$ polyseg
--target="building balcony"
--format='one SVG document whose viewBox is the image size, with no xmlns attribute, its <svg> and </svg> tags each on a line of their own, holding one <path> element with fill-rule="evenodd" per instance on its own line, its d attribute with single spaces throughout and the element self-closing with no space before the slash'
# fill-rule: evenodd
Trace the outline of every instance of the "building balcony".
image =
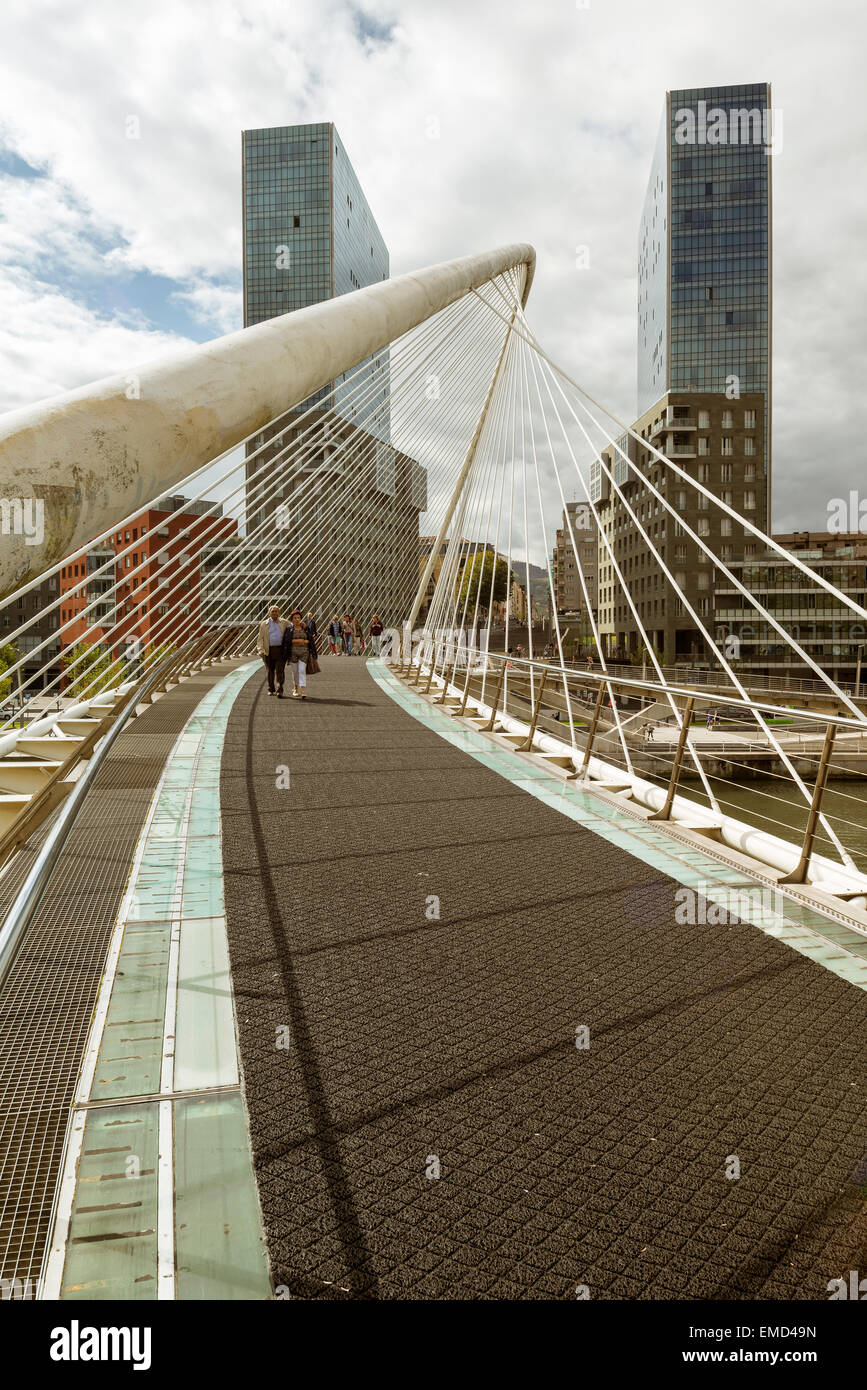
<svg viewBox="0 0 867 1390">
<path fill-rule="evenodd" d="M 662 420 L 652 427 L 650 437 L 653 438 L 662 433 L 675 430 L 685 430 L 694 431 L 697 427 L 696 420 L 688 409 L 685 415 L 675 415 L 673 407 L 668 407 Z"/>
</svg>

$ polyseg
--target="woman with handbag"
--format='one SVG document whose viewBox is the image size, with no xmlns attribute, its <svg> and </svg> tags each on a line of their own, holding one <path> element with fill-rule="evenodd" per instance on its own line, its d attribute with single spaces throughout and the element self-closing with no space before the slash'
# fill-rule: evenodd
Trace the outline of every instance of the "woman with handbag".
<svg viewBox="0 0 867 1390">
<path fill-rule="evenodd" d="M 300 610 L 292 610 L 283 638 L 287 664 L 291 669 L 293 681 L 293 697 L 307 698 L 306 688 L 307 682 L 307 670 L 311 655 L 312 636 Z M 313 656 L 315 660 L 315 643 L 313 643 Z"/>
</svg>

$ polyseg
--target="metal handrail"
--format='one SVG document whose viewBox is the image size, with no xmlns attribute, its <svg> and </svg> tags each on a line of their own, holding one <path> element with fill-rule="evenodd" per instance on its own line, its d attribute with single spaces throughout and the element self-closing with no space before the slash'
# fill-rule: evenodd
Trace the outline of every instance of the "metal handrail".
<svg viewBox="0 0 867 1390">
<path fill-rule="evenodd" d="M 798 676 L 765 676 L 753 673 L 744 666 L 735 667 L 736 673 L 746 686 L 771 692 L 807 695 L 816 694 L 835 699 L 833 692 L 821 681 Z M 714 685 L 723 680 L 723 672 L 717 667 L 700 665 L 693 661 L 683 661 L 674 665 L 664 664 L 661 668 L 667 679 L 670 675 L 692 681 L 697 685 Z M 854 682 L 836 681 L 840 690 L 856 700 L 865 698 Z M 613 673 L 634 670 L 642 664 L 612 660 L 607 669 Z M 650 668 L 651 664 L 648 660 L 645 665 Z M 720 684 L 719 688 L 726 688 Z"/>
<path fill-rule="evenodd" d="M 469 660 L 471 656 L 484 658 L 486 668 L 499 673 L 492 704 L 480 701 L 478 709 L 490 711 L 482 730 L 493 731 L 496 726 L 501 695 L 503 699 L 503 714 L 507 714 L 504 681 L 508 669 L 514 666 L 519 679 L 529 673 L 530 679 L 518 693 L 518 700 L 533 708 L 532 723 L 520 746 L 521 751 L 532 751 L 535 729 L 541 710 L 541 692 L 545 680 L 554 670 L 562 675 L 567 686 L 566 697 L 569 706 L 568 681 L 579 679 L 598 682 L 596 705 L 580 771 L 570 776 L 587 776 L 590 754 L 600 718 L 605 689 L 609 689 L 613 703 L 615 687 L 646 693 L 649 689 L 683 697 L 685 702 L 676 748 L 667 744 L 667 751 L 673 751 L 673 765 L 663 805 L 650 816 L 649 820 L 666 822 L 671 819 L 681 769 L 687 748 L 697 756 L 747 756 L 753 746 L 717 751 L 714 745 L 694 745 L 689 740 L 695 703 L 735 706 L 778 713 L 780 708 L 734 694 L 721 703 L 716 693 L 703 694 L 694 689 L 660 685 L 613 676 L 609 672 L 579 671 L 548 661 L 494 653 L 467 645 L 462 649 L 468 668 L 465 695 L 469 688 Z M 831 768 L 831 760 L 835 739 L 841 727 L 863 729 L 865 721 L 843 716 L 797 711 L 802 721 L 823 724 L 825 736 L 806 828 L 796 866 L 781 882 L 803 884 L 808 882 L 825 789 Z M 426 655 L 429 663 L 428 691 L 436 671 L 438 648 L 445 649 L 441 677 L 445 689 L 448 684 L 446 650 L 458 644 L 453 637 L 433 642 Z M 542 671 L 538 696 L 531 696 L 533 673 Z M 453 685 L 458 665 L 457 659 L 451 672 Z M 767 751 L 769 743 L 757 745 L 756 750 Z M 419 675 L 423 667 L 423 656 L 419 653 Z M 797 736 L 802 747 L 805 735 L 799 732 Z M 573 766 L 575 754 L 573 737 Z"/>
<path fill-rule="evenodd" d="M 59 815 L 18 893 L 0 929 L 0 990 L 3 985 L 37 909 L 52 872 L 87 793 L 111 748 L 140 703 L 160 681 L 165 668 L 175 666 L 180 655 L 194 645 L 197 639 L 190 639 L 180 650 L 169 653 L 138 685 L 94 752 L 84 772 L 63 805 Z"/>
<path fill-rule="evenodd" d="M 495 663 L 506 662 L 518 678 L 527 677 L 533 672 L 538 675 L 543 667 L 548 666 L 549 680 L 553 672 L 569 681 L 580 679 L 595 686 L 610 686 L 638 696 L 659 693 L 676 696 L 686 700 L 694 696 L 699 703 L 741 708 L 750 711 L 756 710 L 773 715 L 795 715 L 799 722 L 818 725 L 823 728 L 831 721 L 841 730 L 864 732 L 867 721 L 850 716 L 790 707 L 754 699 L 744 699 L 734 689 L 722 699 L 718 691 L 701 694 L 694 688 L 678 684 L 661 685 L 648 679 L 627 678 L 614 674 L 612 670 L 577 668 L 538 658 L 519 657 L 467 645 L 461 648 L 463 654 L 483 659 L 491 664 L 491 669 L 497 669 Z M 430 653 L 421 652 L 419 659 L 429 673 Z M 443 639 L 430 647 L 444 648 L 455 644 Z"/>
</svg>

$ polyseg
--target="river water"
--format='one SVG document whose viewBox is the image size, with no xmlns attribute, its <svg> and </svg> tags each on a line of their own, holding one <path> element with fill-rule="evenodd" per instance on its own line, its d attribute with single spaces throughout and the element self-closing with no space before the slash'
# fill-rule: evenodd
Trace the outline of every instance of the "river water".
<svg viewBox="0 0 867 1390">
<path fill-rule="evenodd" d="M 785 781 L 770 778 L 744 782 L 710 782 L 724 812 L 800 844 L 806 825 L 807 803 L 788 777 Z M 867 871 L 867 777 L 850 780 L 829 780 L 821 808 L 860 869 Z M 816 850 L 835 859 L 840 858 L 830 841 L 817 839 Z M 694 782 L 681 785 L 679 790 L 706 803 L 706 798 Z M 812 793 L 812 783 L 807 783 L 808 790 Z"/>
</svg>

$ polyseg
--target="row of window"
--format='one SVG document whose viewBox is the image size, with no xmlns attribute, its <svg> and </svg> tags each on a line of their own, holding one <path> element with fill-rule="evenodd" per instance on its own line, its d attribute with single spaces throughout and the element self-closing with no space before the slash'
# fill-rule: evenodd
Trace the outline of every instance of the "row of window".
<svg viewBox="0 0 867 1390">
<path fill-rule="evenodd" d="M 685 426 L 694 423 L 691 407 L 686 406 L 669 407 L 670 414 L 657 416 L 641 433 L 644 438 L 649 438 L 651 433 L 659 424 L 666 423 L 667 427 L 676 429 L 679 423 Z M 719 414 L 720 426 L 724 431 L 736 428 L 735 421 L 736 413 L 733 409 L 725 408 Z M 699 408 L 695 418 L 698 430 L 707 430 L 711 428 L 711 410 Z M 754 430 L 757 424 L 757 412 L 755 408 L 747 408 L 743 410 L 742 423 L 744 430 Z"/>
<path fill-rule="evenodd" d="M 143 526 L 133 528 L 124 532 L 116 532 L 115 544 L 119 546 L 138 540 L 140 536 L 144 538 L 148 533 L 147 528 Z M 61 578 L 84 577 L 90 567 L 86 567 L 84 561 L 61 568 Z"/>
</svg>

